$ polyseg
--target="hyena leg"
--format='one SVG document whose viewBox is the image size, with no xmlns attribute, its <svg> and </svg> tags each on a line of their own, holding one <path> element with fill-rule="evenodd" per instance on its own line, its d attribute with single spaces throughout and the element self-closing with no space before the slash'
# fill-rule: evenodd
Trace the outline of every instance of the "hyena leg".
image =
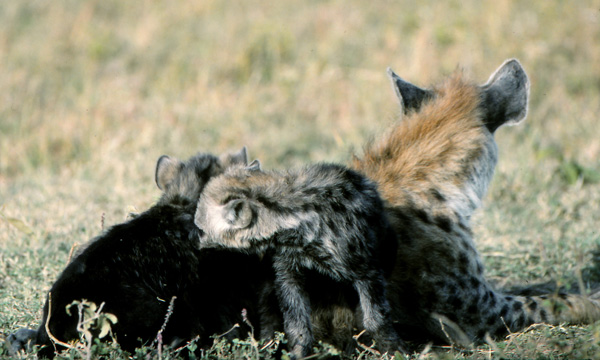
<svg viewBox="0 0 600 360">
<path fill-rule="evenodd" d="M 390 307 L 385 296 L 385 285 L 382 276 L 378 275 L 374 279 L 366 280 L 358 280 L 354 282 L 354 286 L 358 293 L 363 314 L 363 326 L 371 335 L 375 339 L 377 348 L 382 351 L 392 353 L 398 350 L 405 351 L 402 340 L 398 336 L 392 325 Z"/>
<path fill-rule="evenodd" d="M 304 357 L 310 354 L 314 339 L 312 330 L 310 317 L 311 311 L 309 298 L 304 289 L 303 283 L 301 275 L 287 269 L 282 261 L 275 261 L 275 268 L 276 276 L 275 281 L 277 294 L 280 306 L 283 313 L 284 326 L 284 330 L 288 337 L 288 340 L 293 354 L 299 357 Z"/>
<path fill-rule="evenodd" d="M 280 304 L 277 296 L 276 285 L 273 278 L 271 281 L 265 281 L 261 288 L 259 296 L 260 331 L 260 340 L 264 340 L 267 341 L 273 339 L 275 331 L 283 331 L 281 327 L 283 323 L 282 314 L 278 311 L 274 311 L 274 309 L 280 309 Z"/>
<path fill-rule="evenodd" d="M 35 330 L 22 328 L 11 334 L 6 338 L 6 344 L 9 346 L 8 351 L 9 355 L 16 357 L 21 350 L 26 352 L 30 351 L 32 346 L 35 342 L 38 332 Z"/>
</svg>

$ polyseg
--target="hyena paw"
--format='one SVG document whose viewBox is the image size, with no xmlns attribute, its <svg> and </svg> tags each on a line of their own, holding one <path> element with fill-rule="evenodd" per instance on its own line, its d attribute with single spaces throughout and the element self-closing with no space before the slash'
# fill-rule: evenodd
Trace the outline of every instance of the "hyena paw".
<svg viewBox="0 0 600 360">
<path fill-rule="evenodd" d="M 297 344 L 293 347 L 291 352 L 288 354 L 290 359 L 293 360 L 297 360 L 302 359 L 309 355 L 308 353 L 302 345 Z"/>
<path fill-rule="evenodd" d="M 382 354 L 387 352 L 388 354 L 392 355 L 396 352 L 399 352 L 403 354 L 408 354 L 406 345 L 401 339 L 394 334 L 389 336 L 383 337 L 379 336 L 375 337 L 375 346 Z"/>
<path fill-rule="evenodd" d="M 37 331 L 35 330 L 24 328 L 22 328 L 11 334 L 6 338 L 6 344 L 8 348 L 8 351 L 11 356 L 15 356 L 17 354 L 21 351 L 29 352 L 34 342 L 37 335 Z"/>
</svg>

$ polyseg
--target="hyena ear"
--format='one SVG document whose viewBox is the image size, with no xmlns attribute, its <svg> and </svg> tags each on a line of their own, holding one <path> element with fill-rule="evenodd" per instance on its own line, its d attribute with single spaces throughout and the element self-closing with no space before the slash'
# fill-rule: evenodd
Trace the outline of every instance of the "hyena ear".
<svg viewBox="0 0 600 360">
<path fill-rule="evenodd" d="M 421 89 L 421 88 L 406 81 L 399 77 L 392 69 L 388 67 L 387 73 L 392 83 L 393 88 L 405 114 L 419 110 L 423 102 L 433 97 L 433 92 L 430 90 Z"/>
<path fill-rule="evenodd" d="M 236 229 L 242 229 L 248 227 L 252 223 L 254 216 L 254 212 L 248 200 L 242 199 L 235 199 L 230 201 L 225 205 L 224 210 L 224 218 L 226 222 Z"/>
<path fill-rule="evenodd" d="M 245 145 L 242 149 L 236 152 L 224 154 L 220 156 L 220 160 L 222 164 L 226 167 L 232 165 L 238 164 L 239 165 L 247 165 L 248 163 L 247 149 Z"/>
<path fill-rule="evenodd" d="M 492 133 L 499 127 L 505 124 L 510 125 L 516 124 L 523 120 L 527 114 L 530 83 L 528 78 L 523 68 L 517 59 L 509 59 L 502 64 L 490 77 L 487 83 L 481 86 L 482 92 L 482 108 L 484 112 L 484 120 L 488 128 Z"/>
<path fill-rule="evenodd" d="M 255 159 L 246 167 L 246 170 L 253 172 L 257 171 L 261 171 L 261 165 L 259 160 Z"/>
<path fill-rule="evenodd" d="M 182 162 L 177 159 L 164 155 L 158 159 L 156 167 L 155 176 L 155 181 L 159 189 L 164 191 L 167 187 L 179 173 L 181 169 Z"/>
</svg>

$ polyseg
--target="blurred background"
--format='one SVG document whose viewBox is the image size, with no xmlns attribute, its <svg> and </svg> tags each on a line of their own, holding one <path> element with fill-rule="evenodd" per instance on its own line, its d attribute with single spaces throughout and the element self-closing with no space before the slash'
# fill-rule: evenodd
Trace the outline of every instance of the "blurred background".
<svg viewBox="0 0 600 360">
<path fill-rule="evenodd" d="M 0 6 L 0 309 L 11 309 L 0 316 L 0 328 L 6 332 L 38 321 L 43 294 L 64 266 L 73 243 L 84 243 L 110 225 L 123 221 L 129 211 L 142 211 L 154 203 L 160 194 L 154 183 L 154 164 L 162 153 L 185 159 L 199 151 L 218 153 L 248 145 L 251 158 L 260 158 L 266 168 L 289 167 L 322 160 L 344 162 L 367 141 L 382 133 L 397 119 L 400 111 L 385 71 L 389 65 L 407 81 L 426 87 L 461 69 L 477 83 L 483 83 L 506 58 L 519 58 L 532 82 L 529 115 L 523 124 L 497 131 L 500 152 L 499 167 L 482 211 L 474 219 L 475 233 L 490 277 L 501 285 L 551 279 L 567 283 L 589 270 L 592 250 L 600 240 L 598 229 L 600 222 L 600 1 L 591 1 L 341 1 L 129 1 L 102 0 L 53 2 L 41 1 L 4 1 Z"/>
</svg>

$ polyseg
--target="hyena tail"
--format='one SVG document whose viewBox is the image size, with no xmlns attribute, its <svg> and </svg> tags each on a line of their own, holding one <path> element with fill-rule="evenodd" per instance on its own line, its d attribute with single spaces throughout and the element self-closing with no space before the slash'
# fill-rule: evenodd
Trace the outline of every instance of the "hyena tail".
<svg viewBox="0 0 600 360">
<path fill-rule="evenodd" d="M 529 297 L 525 297 L 525 307 L 529 312 L 529 317 L 535 322 L 543 322 L 551 324 L 569 323 L 570 324 L 587 324 L 592 323 L 600 319 L 600 292 L 590 296 L 586 296 L 573 294 L 554 294 Z"/>
<path fill-rule="evenodd" d="M 559 293 L 551 294 L 531 296 L 506 296 L 509 311 L 506 312 L 507 305 L 503 308 L 505 313 L 501 313 L 505 329 L 501 327 L 497 328 L 498 332 L 496 336 L 508 333 L 508 331 L 515 332 L 522 330 L 532 324 L 541 323 L 556 325 L 563 323 L 574 324 L 590 324 L 600 319 L 600 293 L 589 296 Z"/>
<path fill-rule="evenodd" d="M 572 324 L 589 324 L 600 319 L 600 297 L 593 296 L 589 297 L 571 294 L 553 294 L 530 296 L 523 296 L 501 295 L 496 293 L 498 302 L 495 306 L 480 314 L 482 320 L 474 327 L 467 326 L 462 329 L 459 324 L 449 319 L 447 315 L 433 313 L 430 324 L 430 330 L 444 341 L 464 346 L 468 346 L 474 342 L 483 342 L 489 337 L 499 339 L 511 333 L 516 333 L 527 329 L 530 325 L 543 323 L 551 325 L 558 325 L 563 323 Z"/>
<path fill-rule="evenodd" d="M 474 210 L 478 208 L 491 180 L 497 161 L 497 148 L 493 135 L 497 128 L 505 124 L 514 124 L 523 120 L 527 113 L 529 81 L 525 72 L 517 60 L 508 60 L 492 74 L 488 82 L 480 86 L 465 80 L 460 72 L 433 89 L 422 89 L 403 80 L 392 71 L 388 71 L 405 116 L 393 126 L 387 134 L 367 145 L 362 158 L 355 157 L 352 166 L 377 182 L 386 201 L 393 205 L 417 206 L 436 212 L 443 212 L 451 218 L 460 216 L 468 219 Z"/>
</svg>

